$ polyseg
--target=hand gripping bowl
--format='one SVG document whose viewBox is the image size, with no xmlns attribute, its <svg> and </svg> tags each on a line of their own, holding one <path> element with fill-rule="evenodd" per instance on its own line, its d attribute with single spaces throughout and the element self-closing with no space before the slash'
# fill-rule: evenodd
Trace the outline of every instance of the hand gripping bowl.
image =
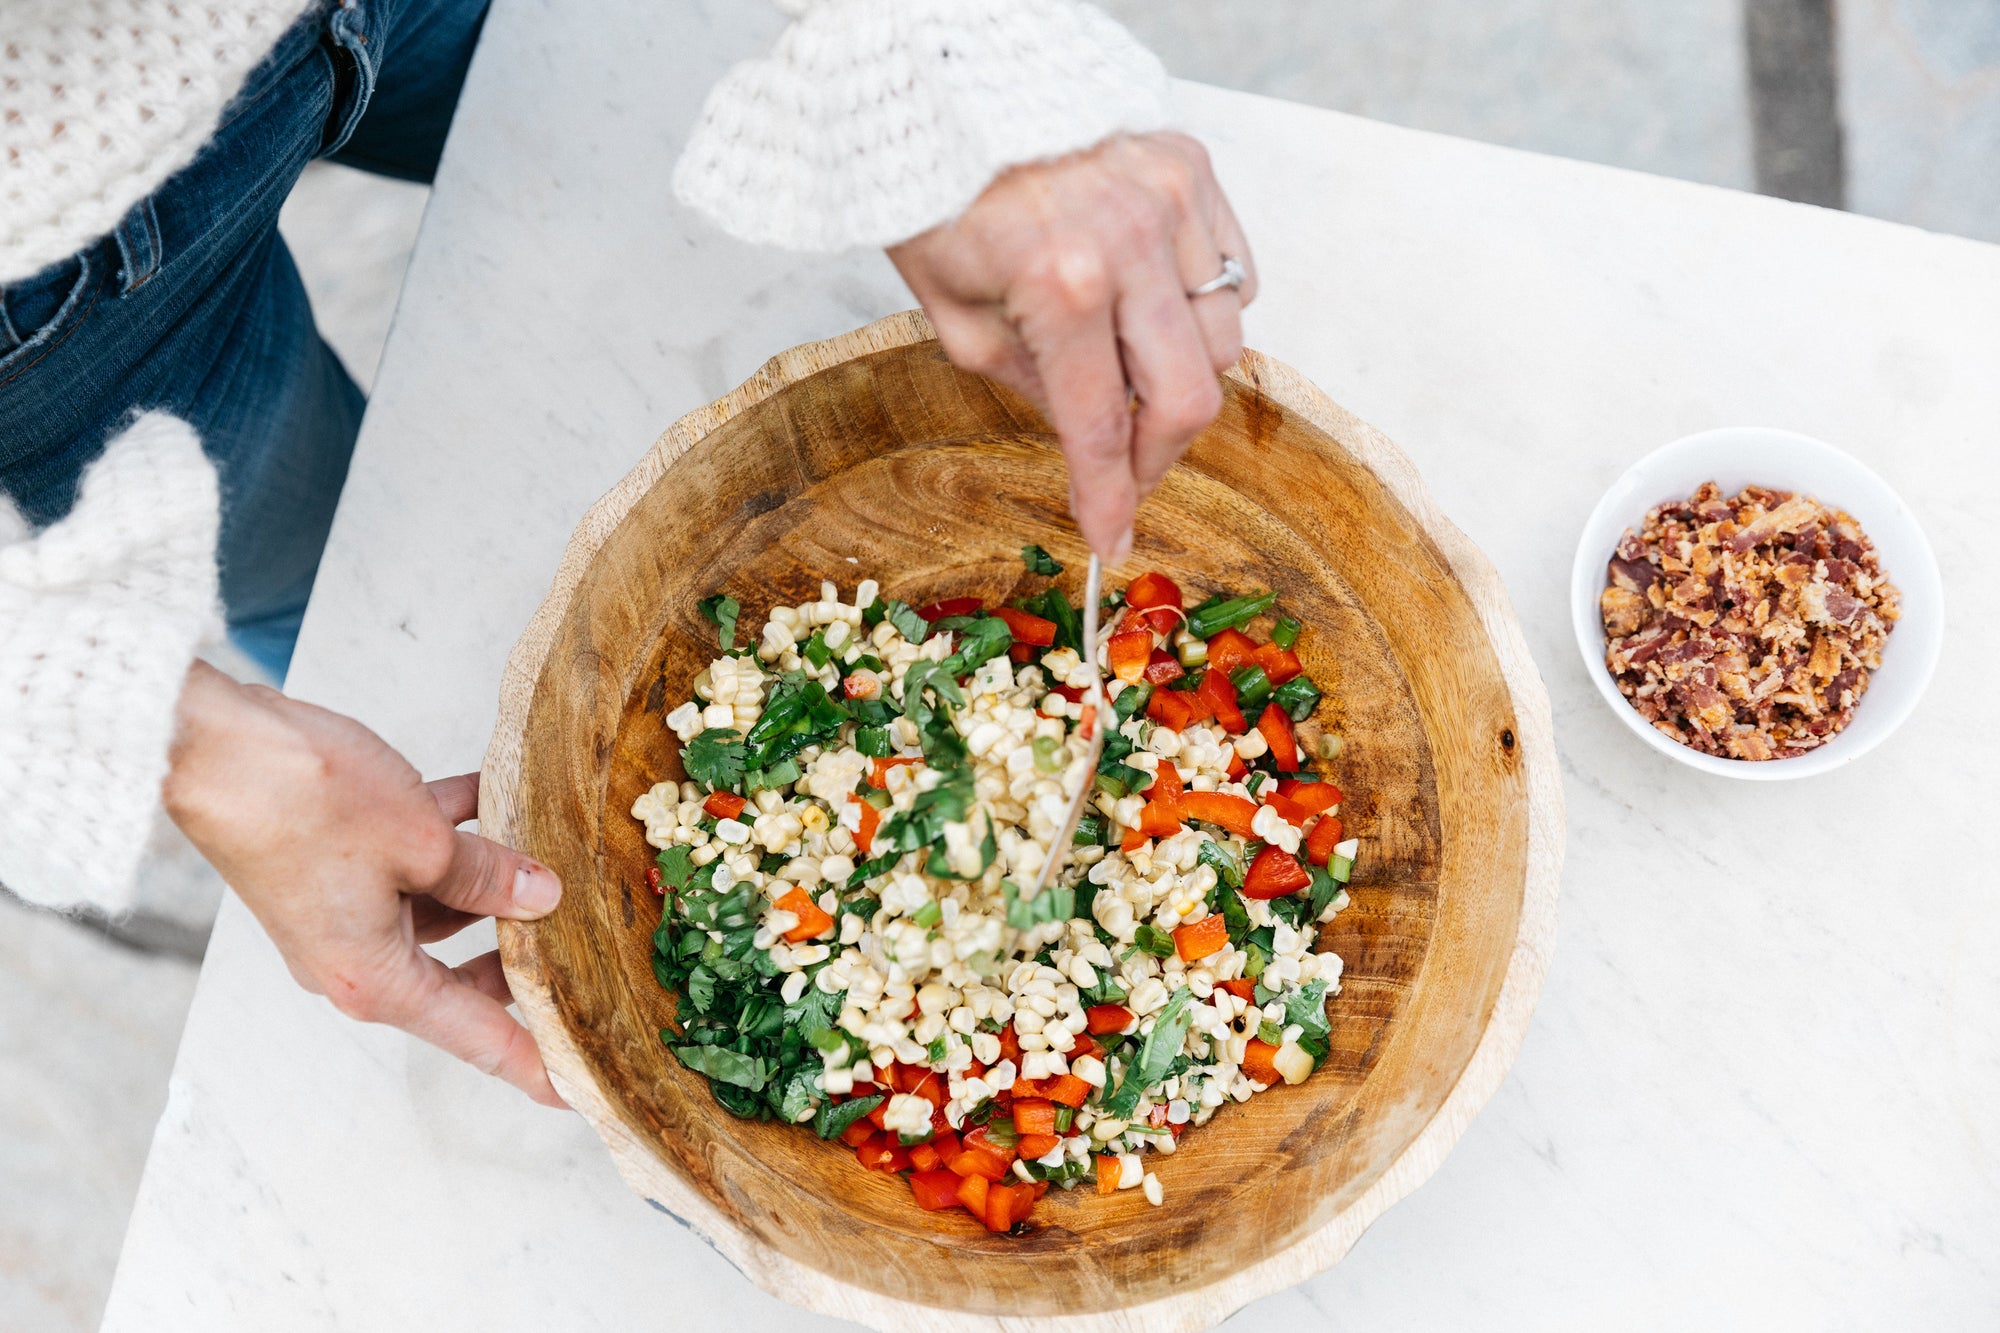
<svg viewBox="0 0 2000 1333">
<path fill-rule="evenodd" d="M 1438 512 L 1401 451 L 1279 364 L 1250 351 L 1225 380 L 1225 408 L 1142 510 L 1124 577 L 1155 567 L 1189 589 L 1275 587 L 1309 631 L 1299 651 L 1328 694 L 1350 827 L 1366 848 L 1347 909 L 1325 931 L 1347 966 L 1332 1012 L 1332 1055 L 1308 1082 L 1229 1107 L 1156 1162 L 1167 1200 L 1050 1192 L 1027 1236 L 993 1236 L 960 1212 L 919 1213 L 902 1181 L 858 1169 L 852 1153 L 794 1126 L 733 1119 L 659 1041 L 674 1000 L 656 985 L 648 959 L 659 908 L 643 877 L 652 855 L 628 809 L 654 781 L 682 776 L 663 714 L 713 655 L 716 637 L 695 602 L 726 590 L 757 625 L 771 605 L 872 576 L 903 600 L 1011 595 L 1029 542 L 1080 568 L 1083 553 L 1065 511 L 1064 465 L 1046 424 L 1015 395 L 951 367 L 919 313 L 781 354 L 730 396 L 679 421 L 578 527 L 545 603 L 511 656 L 481 792 L 481 830 L 545 860 L 568 886 L 562 907 L 540 923 L 500 927 L 508 980 L 561 1093 L 597 1128 L 632 1187 L 689 1225 L 771 1293 L 810 1309 L 890 1329 L 1196 1330 L 1338 1261 L 1373 1219 L 1429 1176 L 1503 1077 L 1522 1037 L 1552 944 L 1563 822 L 1548 703 L 1495 572 Z"/>
</svg>

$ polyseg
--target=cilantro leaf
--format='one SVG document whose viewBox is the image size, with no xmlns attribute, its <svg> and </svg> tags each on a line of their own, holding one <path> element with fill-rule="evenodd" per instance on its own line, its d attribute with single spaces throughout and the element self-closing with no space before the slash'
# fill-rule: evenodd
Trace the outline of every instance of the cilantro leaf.
<svg viewBox="0 0 2000 1333">
<path fill-rule="evenodd" d="M 692 779 L 714 790 L 734 790 L 742 779 L 745 766 L 746 748 L 735 729 L 710 728 L 705 730 L 683 746 L 681 757 L 684 768 Z"/>
<path fill-rule="evenodd" d="M 692 859 L 692 848 L 685 844 L 677 844 L 659 852 L 656 858 L 656 865 L 660 868 L 662 885 L 677 891 L 685 888 L 692 877 L 695 869 Z"/>
<path fill-rule="evenodd" d="M 701 613 L 719 628 L 719 644 L 725 650 L 734 649 L 737 620 L 740 614 L 740 604 L 735 598 L 722 594 L 715 594 L 701 600 L 697 605 Z"/>
</svg>

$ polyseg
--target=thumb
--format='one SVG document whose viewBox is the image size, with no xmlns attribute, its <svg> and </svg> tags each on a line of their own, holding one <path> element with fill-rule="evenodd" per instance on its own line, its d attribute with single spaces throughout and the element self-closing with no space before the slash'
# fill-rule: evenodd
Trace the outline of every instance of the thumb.
<svg viewBox="0 0 2000 1333">
<path fill-rule="evenodd" d="M 563 888 L 555 874 L 545 866 L 495 842 L 469 833 L 455 832 L 455 851 L 447 872 L 439 882 L 428 889 L 430 896 L 450 907 L 473 914 L 519 920 L 535 920 L 548 914 L 559 904 Z"/>
</svg>

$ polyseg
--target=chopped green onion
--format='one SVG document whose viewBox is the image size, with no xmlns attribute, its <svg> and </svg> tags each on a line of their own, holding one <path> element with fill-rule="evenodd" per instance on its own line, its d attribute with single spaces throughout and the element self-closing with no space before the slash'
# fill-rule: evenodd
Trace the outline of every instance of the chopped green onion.
<svg viewBox="0 0 2000 1333">
<path fill-rule="evenodd" d="M 815 630 L 807 642 L 799 651 L 802 658 L 811 664 L 815 670 L 825 667 L 832 657 L 832 650 L 825 644 L 825 633 L 823 628 Z"/>
<path fill-rule="evenodd" d="M 1229 675 L 1236 689 L 1238 706 L 1247 714 L 1260 710 L 1272 698 L 1272 688 L 1268 677 L 1261 665 L 1241 666 Z"/>
<path fill-rule="evenodd" d="M 936 927 L 941 921 L 942 915 L 940 904 L 934 900 L 926 903 L 910 916 L 911 921 L 926 928 Z M 942 1058 L 941 1054 L 932 1058 L 937 1059 Z"/>
<path fill-rule="evenodd" d="M 1036 736 L 1031 743 L 1035 767 L 1041 772 L 1052 775 L 1060 773 L 1063 766 L 1057 756 L 1062 742 L 1054 736 Z"/>
<path fill-rule="evenodd" d="M 1091 814 L 1080 817 L 1072 842 L 1081 845 L 1092 845 L 1100 843 L 1103 839 L 1104 823 L 1100 815 Z"/>
<path fill-rule="evenodd" d="M 1336 883 L 1345 884 L 1350 880 L 1354 863 L 1352 857 L 1342 856 L 1332 856 L 1326 868 L 1327 872 Z"/>
<path fill-rule="evenodd" d="M 1257 1038 L 1269 1045 L 1278 1046 L 1283 1045 L 1283 1037 L 1282 1030 L 1278 1025 L 1267 1019 L 1260 1024 L 1258 1029 Z"/>
<path fill-rule="evenodd" d="M 1271 638 L 1281 649 L 1290 650 L 1295 646 L 1302 632 L 1303 627 L 1300 621 L 1291 617 L 1282 617 L 1276 623 L 1272 631 Z"/>
<path fill-rule="evenodd" d="M 1142 923 L 1137 928 L 1134 939 L 1135 945 L 1144 952 L 1163 959 L 1172 956 L 1176 950 L 1174 941 L 1171 933 L 1153 926 L 1149 923 Z"/>
<path fill-rule="evenodd" d="M 1204 640 L 1226 628 L 1237 628 L 1251 621 L 1274 605 L 1276 600 L 1275 590 L 1219 601 L 1212 599 L 1200 605 L 1189 614 L 1187 628 L 1189 633 Z"/>
<path fill-rule="evenodd" d="M 871 757 L 889 757 L 893 752 L 893 746 L 888 728 L 884 726 L 862 726 L 855 733 L 855 746 L 861 754 Z"/>
</svg>

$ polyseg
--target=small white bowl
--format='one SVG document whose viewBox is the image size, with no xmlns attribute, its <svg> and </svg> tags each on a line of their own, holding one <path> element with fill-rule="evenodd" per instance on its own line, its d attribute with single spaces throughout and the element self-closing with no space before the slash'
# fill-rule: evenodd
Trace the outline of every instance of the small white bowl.
<svg viewBox="0 0 2000 1333">
<path fill-rule="evenodd" d="M 1909 716 L 1929 682 L 1941 652 L 1944 592 L 1931 547 L 1913 513 L 1878 475 L 1834 446 L 1791 431 L 1760 427 L 1726 427 L 1690 435 L 1661 447 L 1632 466 L 1599 502 L 1583 528 L 1572 570 L 1572 620 L 1579 649 L 1600 694 L 1628 727 L 1652 748 L 1704 772 L 1747 780 L 1782 780 L 1811 776 L 1850 763 L 1886 739 Z M 1598 604 L 1618 539 L 1654 505 L 1690 495 L 1703 482 L 1712 480 L 1729 496 L 1748 484 L 1799 492 L 1854 515 L 1877 548 L 1882 569 L 1902 594 L 1902 615 L 1883 647 L 1882 660 L 1848 726 L 1826 744 L 1793 758 L 1751 762 L 1707 755 L 1673 741 L 1649 724 L 1619 692 L 1604 660 L 1606 642 Z"/>
</svg>

